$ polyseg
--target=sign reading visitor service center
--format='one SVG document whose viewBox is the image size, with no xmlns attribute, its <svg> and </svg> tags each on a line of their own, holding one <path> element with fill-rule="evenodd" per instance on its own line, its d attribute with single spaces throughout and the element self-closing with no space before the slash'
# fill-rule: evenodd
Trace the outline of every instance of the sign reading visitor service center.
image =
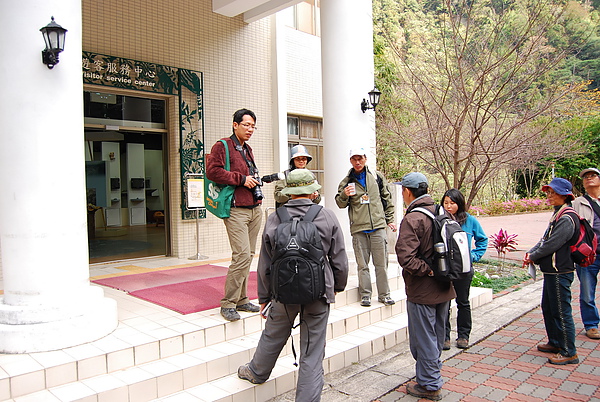
<svg viewBox="0 0 600 402">
<path fill-rule="evenodd" d="M 82 71 L 84 84 L 97 85 L 171 95 L 177 95 L 179 106 L 179 142 L 181 173 L 181 210 L 183 219 L 195 219 L 196 215 L 188 203 L 192 202 L 194 208 L 200 208 L 198 211 L 201 218 L 206 218 L 206 210 L 195 199 L 193 194 L 187 195 L 188 189 L 186 185 L 187 175 L 204 176 L 204 138 L 203 115 L 203 85 L 201 72 L 157 64 L 84 51 L 82 55 Z"/>
<path fill-rule="evenodd" d="M 177 68 L 145 62 L 87 52 L 83 52 L 82 65 L 83 81 L 87 84 L 92 84 L 147 91 L 170 94 L 177 94 L 177 89 L 174 84 L 177 80 Z"/>
</svg>

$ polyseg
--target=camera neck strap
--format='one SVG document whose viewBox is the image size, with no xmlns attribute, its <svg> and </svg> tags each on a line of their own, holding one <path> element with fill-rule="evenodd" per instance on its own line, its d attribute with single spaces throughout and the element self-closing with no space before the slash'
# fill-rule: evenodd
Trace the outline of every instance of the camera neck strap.
<svg viewBox="0 0 600 402">
<path fill-rule="evenodd" d="M 231 138 L 235 145 L 235 149 L 240 152 L 248 167 L 251 175 L 258 173 L 258 170 L 246 145 L 247 144 L 241 145 L 239 140 L 235 134 L 232 134 Z"/>
</svg>

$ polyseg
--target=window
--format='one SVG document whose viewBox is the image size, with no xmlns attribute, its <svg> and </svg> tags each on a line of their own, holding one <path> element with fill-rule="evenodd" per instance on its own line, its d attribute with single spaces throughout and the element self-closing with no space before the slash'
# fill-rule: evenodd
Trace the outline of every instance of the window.
<svg viewBox="0 0 600 402">
<path fill-rule="evenodd" d="M 295 5 L 283 11 L 287 20 L 287 25 L 300 31 L 313 35 L 320 36 L 320 0 L 308 0 Z"/>
<path fill-rule="evenodd" d="M 317 176 L 317 179 L 322 186 L 324 183 L 324 167 L 323 152 L 322 129 L 322 121 L 320 120 L 301 117 L 288 116 L 288 162 L 291 155 L 291 148 L 296 145 L 300 144 L 305 146 L 312 157 L 313 158 L 307 167 Z"/>
</svg>

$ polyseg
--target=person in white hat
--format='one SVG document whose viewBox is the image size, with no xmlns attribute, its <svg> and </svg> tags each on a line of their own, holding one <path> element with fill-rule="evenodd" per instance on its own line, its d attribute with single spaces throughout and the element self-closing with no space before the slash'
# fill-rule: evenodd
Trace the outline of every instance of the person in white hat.
<svg viewBox="0 0 600 402">
<path fill-rule="evenodd" d="M 370 307 L 372 290 L 369 262 L 372 258 L 375 269 L 376 282 L 379 302 L 389 306 L 396 303 L 391 297 L 387 274 L 388 260 L 387 227 L 396 232 L 396 227 L 393 221 L 394 217 L 394 207 L 391 194 L 385 177 L 379 172 L 369 170 L 366 164 L 367 160 L 364 148 L 355 148 L 350 150 L 350 162 L 352 166 L 345 178 L 340 182 L 335 200 L 339 208 L 348 208 L 349 219 L 355 258 L 358 268 L 359 291 L 361 298 L 361 306 Z"/>
<path fill-rule="evenodd" d="M 576 266 L 576 270 L 580 285 L 580 306 L 581 318 L 584 325 L 586 336 L 591 339 L 600 340 L 600 332 L 598 328 L 600 321 L 600 317 L 598 309 L 595 303 L 595 298 L 598 279 L 598 275 L 600 271 L 600 256 L 597 254 L 595 262 L 591 265 L 587 267 Z M 581 217 L 587 220 L 600 240 L 600 171 L 596 168 L 586 168 L 580 172 L 586 194 L 577 198 L 573 201 L 572 206 Z"/>
<path fill-rule="evenodd" d="M 290 172 L 296 169 L 306 169 L 307 165 L 312 159 L 312 157 L 304 145 L 295 145 L 291 150 L 291 157 L 289 163 L 290 168 L 284 172 L 285 177 L 287 178 Z M 286 179 L 275 182 L 274 198 L 276 203 L 276 207 L 286 204 L 290 200 L 290 196 L 284 193 L 283 191 L 286 186 Z M 317 190 L 309 196 L 315 204 L 319 204 L 321 200 L 321 196 Z"/>
</svg>

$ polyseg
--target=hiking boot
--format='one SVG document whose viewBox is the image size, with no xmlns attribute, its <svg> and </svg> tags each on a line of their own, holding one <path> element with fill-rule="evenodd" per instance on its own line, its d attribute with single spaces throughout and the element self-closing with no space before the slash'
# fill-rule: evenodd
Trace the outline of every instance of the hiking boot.
<svg viewBox="0 0 600 402">
<path fill-rule="evenodd" d="M 443 348 L 441 349 L 446 350 L 450 350 L 451 348 L 451 344 L 450 340 L 445 340 L 443 344 Z"/>
<path fill-rule="evenodd" d="M 246 380 L 254 384 L 261 384 L 265 382 L 266 381 L 256 379 L 250 368 L 248 364 L 247 364 L 240 366 L 238 369 L 238 378 Z"/>
<path fill-rule="evenodd" d="M 418 398 L 422 398 L 437 401 L 442 400 L 441 389 L 433 391 L 429 391 L 420 386 L 419 384 L 410 382 L 412 383 L 407 384 L 406 389 L 408 394 Z"/>
<path fill-rule="evenodd" d="M 249 302 L 244 304 L 236 306 L 236 311 L 250 312 L 255 313 L 253 312 L 258 312 L 260 311 L 260 307 Z"/>
<path fill-rule="evenodd" d="M 597 329 L 599 328 L 591 328 L 587 330 L 586 331 L 586 336 L 591 339 L 600 339 L 600 331 Z"/>
<path fill-rule="evenodd" d="M 369 296 L 363 296 L 361 300 L 361 301 L 360 305 L 364 307 L 370 307 L 371 305 L 371 300 Z"/>
<path fill-rule="evenodd" d="M 388 306 L 396 304 L 395 303 L 395 302 L 390 296 L 386 296 L 383 298 L 379 298 L 379 302 L 383 303 L 384 305 L 388 305 Z"/>
<path fill-rule="evenodd" d="M 556 353 L 560 352 L 560 348 L 558 347 L 553 346 L 549 344 L 538 344 L 537 346 L 537 350 L 541 352 L 548 353 Z"/>
<path fill-rule="evenodd" d="M 468 340 L 463 338 L 459 338 L 458 340 L 457 338 L 456 344 L 457 348 L 464 349 L 468 348 Z"/>
<path fill-rule="evenodd" d="M 241 318 L 239 314 L 237 312 L 235 308 L 221 308 L 220 312 L 223 317 L 224 318 L 229 321 L 235 321 L 240 319 Z"/>
<path fill-rule="evenodd" d="M 576 354 L 573 356 L 563 356 L 562 354 L 558 353 L 556 355 L 548 358 L 548 362 L 552 364 L 559 365 L 574 364 L 578 364 L 579 362 L 578 355 Z"/>
</svg>

